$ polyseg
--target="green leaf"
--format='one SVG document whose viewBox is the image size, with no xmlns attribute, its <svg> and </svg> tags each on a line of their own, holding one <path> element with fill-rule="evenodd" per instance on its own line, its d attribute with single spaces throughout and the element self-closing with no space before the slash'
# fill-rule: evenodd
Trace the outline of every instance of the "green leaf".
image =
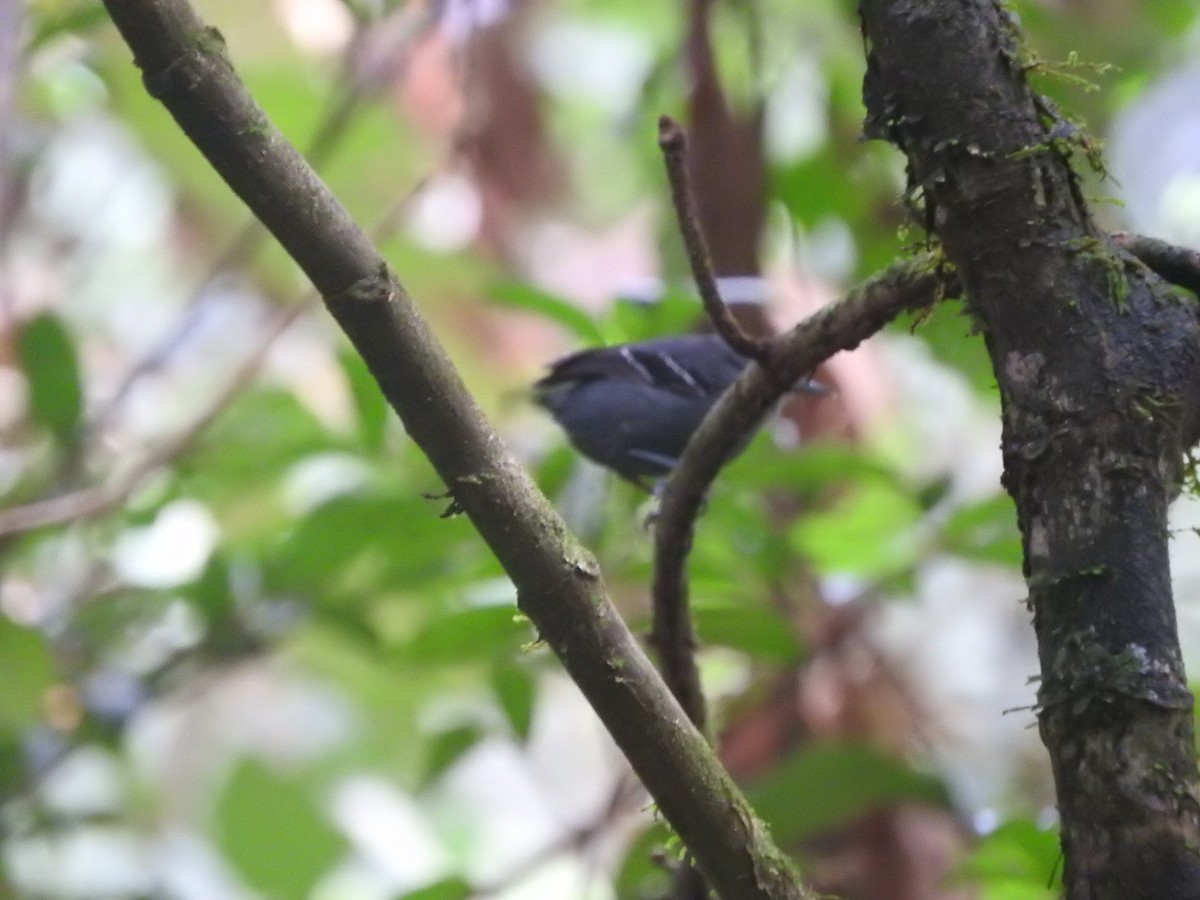
<svg viewBox="0 0 1200 900">
<path fill-rule="evenodd" d="M 49 429 L 61 444 L 70 444 L 83 410 L 83 395 L 74 343 L 63 322 L 52 313 L 43 313 L 23 323 L 17 337 L 17 351 L 28 382 L 30 409 L 35 419 Z"/>
<path fill-rule="evenodd" d="M 429 743 L 427 765 L 424 778 L 427 783 L 440 776 L 485 737 L 485 732 L 476 725 L 467 725 L 443 731 L 435 735 Z"/>
<path fill-rule="evenodd" d="M 336 587 L 368 588 L 389 587 L 412 591 L 454 578 L 465 577 L 470 566 L 479 562 L 481 555 L 463 544 L 471 529 L 466 521 L 438 519 L 438 507 L 413 491 L 409 493 L 384 492 L 353 494 L 336 497 L 313 510 L 284 541 L 271 559 L 266 577 L 268 588 L 314 594 Z"/>
<path fill-rule="evenodd" d="M 671 858 L 669 847 L 673 842 L 678 848 L 678 838 L 674 838 L 667 826 L 660 821 L 655 821 L 632 842 L 627 851 L 616 878 L 617 897 L 626 898 L 666 897 L 670 895 L 670 875 L 663 863 L 663 857 Z"/>
<path fill-rule="evenodd" d="M 813 155 L 786 165 L 773 167 L 769 173 L 772 196 L 783 202 L 796 219 L 811 228 L 828 218 L 838 218 L 853 222 L 863 214 L 870 193 L 848 189 L 845 179 L 846 165 L 844 149 L 826 143 Z"/>
<path fill-rule="evenodd" d="M 536 478 L 539 486 L 548 497 L 555 497 L 566 487 L 578 463 L 578 454 L 563 438 L 563 442 L 550 450 L 542 460 L 536 471 Z"/>
<path fill-rule="evenodd" d="M 1053 830 L 1040 828 L 1032 821 L 1021 819 L 1005 823 L 982 839 L 973 850 L 969 859 L 955 871 L 955 880 L 979 884 L 982 888 L 982 896 L 988 900 L 1017 900 L 1051 900 L 1059 895 L 1061 871 L 1061 849 L 1058 833 Z"/>
<path fill-rule="evenodd" d="M 803 652 L 789 623 L 778 613 L 770 609 L 729 604 L 705 604 L 697 603 L 694 608 L 694 616 L 698 633 L 704 644 L 730 647 L 744 652 L 759 660 L 781 665 L 793 664 L 801 659 Z"/>
<path fill-rule="evenodd" d="M 0 682 L 3 686 L 0 696 L 0 729 L 18 731 L 37 721 L 41 717 L 42 702 L 46 689 L 56 681 L 56 670 L 53 657 L 44 639 L 37 631 L 16 624 L 6 617 L 0 615 Z"/>
<path fill-rule="evenodd" d="M 278 484 L 293 465 L 309 456 L 339 449 L 339 440 L 291 393 L 276 389 L 254 389 L 242 395 L 213 423 L 190 453 L 178 460 L 179 489 L 187 496 L 196 496 L 223 513 L 223 528 L 234 541 L 246 536 L 263 537 L 277 533 L 284 515 Z"/>
<path fill-rule="evenodd" d="M 228 562 L 219 554 L 214 554 L 197 580 L 186 586 L 183 591 L 184 595 L 195 604 L 208 624 L 224 622 L 234 613 L 235 601 L 232 589 Z"/>
<path fill-rule="evenodd" d="M 25 764 L 25 749 L 19 732 L 9 730 L 5 724 L 0 723 L 0 801 L 5 803 L 27 789 L 29 784 L 29 772 Z M 3 877 L 3 869 L 0 867 L 0 889 L 7 886 Z M 0 896 L 11 896 L 0 891 Z"/>
<path fill-rule="evenodd" d="M 431 621 L 403 650 L 403 657 L 414 661 L 443 664 L 476 661 L 498 655 L 507 655 L 517 652 L 532 639 L 532 631 L 528 623 L 515 607 L 506 605 L 473 608 L 441 616 Z"/>
<path fill-rule="evenodd" d="M 902 763 L 885 757 L 866 745 L 842 743 L 807 746 L 783 762 L 780 768 L 750 788 L 749 796 L 754 807 L 767 822 L 777 840 L 785 845 L 837 827 L 877 806 L 904 801 L 915 801 L 943 805 L 947 803 L 945 791 L 938 779 L 914 771 Z"/>
<path fill-rule="evenodd" d="M 1148 0 L 1147 9 L 1150 17 L 1171 36 L 1184 34 L 1195 20 L 1197 15 L 1197 10 L 1194 3 L 1182 3 L 1177 0 Z"/>
<path fill-rule="evenodd" d="M 619 298 L 612 308 L 609 322 L 605 324 L 605 332 L 610 338 L 610 343 L 637 341 L 688 333 L 694 330 L 704 317 L 703 308 L 699 297 L 692 291 L 674 289 L 667 291 L 654 301 L 648 302 Z"/>
<path fill-rule="evenodd" d="M 859 484 L 842 496 L 830 509 L 808 514 L 798 521 L 790 533 L 793 545 L 810 559 L 821 573 L 845 573 L 868 577 L 890 576 L 900 574 L 913 564 L 919 551 L 914 527 L 920 520 L 921 510 L 913 498 L 892 484 L 867 482 Z"/>
<path fill-rule="evenodd" d="M 329 450 L 334 443 L 333 436 L 320 420 L 290 392 L 274 388 L 255 389 L 240 396 L 215 424 L 204 440 L 204 467 L 221 464 L 220 475 L 232 479 L 247 477 L 279 476 L 282 468 L 311 453 Z"/>
<path fill-rule="evenodd" d="M 375 611 L 372 606 L 333 603 L 323 603 L 314 610 L 313 621 L 321 624 L 337 634 L 346 641 L 352 643 L 365 655 L 376 655 L 383 647 L 379 628 L 371 615 Z"/>
<path fill-rule="evenodd" d="M 272 897 L 303 897 L 340 857 L 346 848 L 346 841 L 324 818 L 302 784 L 281 776 L 258 761 L 247 761 L 238 767 L 218 802 L 216 810 L 216 837 L 220 849 L 253 888 Z"/>
<path fill-rule="evenodd" d="M 373 495 L 351 495 L 336 497 L 313 510 L 285 540 L 272 562 L 268 583 L 273 589 L 290 588 L 316 590 L 339 577 L 342 571 L 377 547 L 381 539 L 398 531 L 403 533 L 407 514 L 411 514 L 410 504 L 388 502 L 394 498 Z"/>
<path fill-rule="evenodd" d="M 937 304 L 927 314 L 923 314 L 915 326 L 908 326 L 916 336 L 926 342 L 937 360 L 956 369 L 966 376 L 978 395 L 996 398 L 998 390 L 991 362 L 982 338 L 976 333 L 975 325 L 960 303 L 951 301 Z"/>
<path fill-rule="evenodd" d="M 493 670 L 491 681 L 492 689 L 512 729 L 521 741 L 527 740 L 532 720 L 536 696 L 536 681 L 532 672 L 526 667 L 513 663 L 507 658 L 500 658 Z"/>
<path fill-rule="evenodd" d="M 1021 564 L 1023 557 L 1022 545 L 1016 522 L 1015 506 L 1008 494 L 998 494 L 993 498 L 956 510 L 945 523 L 942 530 L 945 546 L 951 552 L 977 560 L 1015 566 Z"/>
<path fill-rule="evenodd" d="M 400 900 L 465 900 L 476 895 L 475 891 L 468 883 L 458 878 L 448 878 L 412 892 L 404 894 Z"/>
<path fill-rule="evenodd" d="M 730 465 L 724 477 L 745 488 L 772 488 L 785 487 L 810 493 L 823 492 L 843 483 L 866 480 L 898 485 L 895 475 L 880 463 L 856 448 L 832 443 L 813 443 L 785 452 L 776 447 L 768 435 L 760 435 L 742 455 Z"/>
<path fill-rule="evenodd" d="M 104 7 L 89 0 L 82 0 L 82 2 L 59 4 L 53 9 L 50 4 L 30 4 L 26 14 L 32 14 L 33 33 L 28 39 L 25 52 L 30 55 L 49 41 L 64 34 L 74 34 L 81 37 L 81 33 L 96 30 L 108 21 Z"/>
<path fill-rule="evenodd" d="M 533 313 L 560 325 L 588 345 L 597 345 L 605 343 L 604 336 L 600 328 L 587 313 L 566 299 L 527 284 L 518 282 L 502 282 L 492 286 L 489 291 L 489 297 L 500 305 Z"/>
<path fill-rule="evenodd" d="M 296 630 L 285 645 L 287 663 L 296 665 L 326 683 L 336 685 L 338 693 L 350 699 L 362 714 L 365 726 L 352 744 L 339 749 L 336 762 L 393 773 L 405 784 L 417 784 L 427 765 L 427 738 L 421 724 L 431 704 L 448 691 L 461 690 L 462 684 L 424 667 L 408 667 L 386 660 L 343 631 L 331 629 L 323 622 L 313 622 Z"/>
<path fill-rule="evenodd" d="M 986 880 L 980 885 L 981 891 L 978 895 L 979 900 L 1056 900 L 1063 895 L 1060 890 L 1036 886 L 1026 881 L 999 878 Z"/>
<path fill-rule="evenodd" d="M 745 7 L 734 4 L 718 4 L 712 8 L 708 27 L 710 44 L 716 64 L 715 80 L 727 102 L 740 116 L 753 117 L 763 104 L 763 92 L 761 64 L 762 36 L 759 31 L 761 24 L 756 13 L 750 14 Z"/>
<path fill-rule="evenodd" d="M 383 446 L 391 411 L 377 383 L 360 356 L 353 351 L 345 350 L 339 356 L 348 381 L 357 414 L 359 438 L 365 450 L 375 452 Z"/>
</svg>

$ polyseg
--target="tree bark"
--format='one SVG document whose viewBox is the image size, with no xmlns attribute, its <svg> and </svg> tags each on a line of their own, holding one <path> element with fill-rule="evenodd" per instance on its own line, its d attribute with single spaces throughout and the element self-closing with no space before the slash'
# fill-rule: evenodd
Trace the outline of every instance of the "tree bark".
<svg viewBox="0 0 1200 900">
<path fill-rule="evenodd" d="M 1075 900 L 1177 900 L 1200 897 L 1200 804 L 1191 709 L 1177 636 L 1168 564 L 1166 510 L 1179 482 L 1184 452 L 1197 440 L 1200 391 L 1200 339 L 1195 311 L 1096 227 L 1084 202 L 1070 160 L 1091 156 L 1086 137 L 1029 88 L 1015 24 L 996 0 L 861 0 L 860 9 L 867 46 L 867 134 L 894 142 L 907 156 L 911 196 L 963 279 L 970 309 L 984 334 L 1002 396 L 1004 483 L 1016 502 L 1040 661 L 1039 725 L 1053 765 L 1061 820 L 1066 896 Z"/>
</svg>

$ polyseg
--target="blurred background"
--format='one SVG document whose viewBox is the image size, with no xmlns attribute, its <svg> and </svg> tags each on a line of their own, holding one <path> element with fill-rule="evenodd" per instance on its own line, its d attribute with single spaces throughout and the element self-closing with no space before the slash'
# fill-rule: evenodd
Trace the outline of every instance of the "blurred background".
<svg viewBox="0 0 1200 900">
<path fill-rule="evenodd" d="M 661 898 L 680 850 L 579 694 L 515 608 L 512 587 L 464 518 L 441 518 L 440 484 L 296 271 L 145 92 L 128 53 L 95 0 L 0 0 L 0 864 L 0 898 L 375 899 Z M 738 315 L 758 331 L 788 327 L 923 240 L 906 222 L 904 161 L 888 146 L 860 141 L 862 42 L 851 4 L 829 0 L 602 0 L 204 0 L 198 10 L 223 33 L 236 68 L 274 121 L 305 152 L 386 254 L 492 419 L 601 561 L 610 590 L 635 630 L 647 630 L 650 547 L 646 495 L 581 461 L 527 393 L 547 362 L 581 346 L 683 332 L 700 324 L 655 140 L 662 112 L 688 124 L 699 208 L 718 272 L 738 288 Z M 832 360 L 820 373 L 837 395 L 790 402 L 718 482 L 700 526 L 691 570 L 703 669 L 723 758 L 818 889 L 861 900 L 1054 897 L 1059 865 L 1053 792 L 1032 709 L 1037 671 L 1011 503 L 1000 489 L 998 400 L 982 344 L 955 301 Z M 1200 246 L 1200 34 L 1196 3 L 1173 0 L 1020 0 L 1010 5 L 1028 36 L 1032 79 L 1107 149 L 1108 180 L 1088 168 L 1082 130 L 1074 153 L 1102 222 Z M 1191 672 L 1200 665 L 1200 511 L 1188 498 L 1175 503 L 1173 548 L 1180 624 Z"/>
</svg>

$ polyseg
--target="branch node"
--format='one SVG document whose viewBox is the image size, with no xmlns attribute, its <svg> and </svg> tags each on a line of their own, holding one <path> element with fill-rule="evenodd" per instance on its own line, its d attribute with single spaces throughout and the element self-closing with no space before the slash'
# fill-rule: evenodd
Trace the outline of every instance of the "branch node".
<svg viewBox="0 0 1200 900">
<path fill-rule="evenodd" d="M 395 280 L 386 263 L 382 263 L 372 274 L 361 277 L 342 290 L 325 295 L 324 299 L 330 307 L 341 305 L 362 304 L 391 300 L 395 289 Z"/>
<path fill-rule="evenodd" d="M 656 523 L 653 589 L 654 627 L 650 639 L 658 651 L 665 680 L 699 728 L 704 728 L 706 713 L 692 650 L 696 638 L 688 607 L 687 561 L 692 545 L 695 526 L 708 490 L 723 466 L 792 384 L 834 353 L 856 347 L 901 312 L 922 307 L 941 296 L 944 275 L 933 271 L 929 254 L 893 266 L 849 293 L 844 299 L 823 309 L 789 331 L 764 343 L 765 359 L 757 366 L 749 366 L 706 415 L 665 484 Z"/>
</svg>

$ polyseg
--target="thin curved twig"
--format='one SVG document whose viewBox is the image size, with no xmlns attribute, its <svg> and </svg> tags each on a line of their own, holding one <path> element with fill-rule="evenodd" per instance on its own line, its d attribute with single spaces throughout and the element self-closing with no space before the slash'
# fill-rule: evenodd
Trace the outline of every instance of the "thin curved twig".
<svg viewBox="0 0 1200 900">
<path fill-rule="evenodd" d="M 672 199 L 680 231 L 693 277 L 705 309 L 717 333 L 734 349 L 748 358 L 761 360 L 765 352 L 765 342 L 746 333 L 730 312 L 720 294 L 707 245 L 700 224 L 700 220 L 687 169 L 686 140 L 683 128 L 671 117 L 664 115 L 659 118 L 659 144 L 670 184 Z"/>
<path fill-rule="evenodd" d="M 209 402 L 203 411 L 174 435 L 150 451 L 122 475 L 104 484 L 91 486 L 53 497 L 48 497 L 0 510 L 0 540 L 38 529 L 62 525 L 99 517 L 122 505 L 154 472 L 184 454 L 256 377 L 270 348 L 302 314 L 315 308 L 320 298 L 316 292 L 309 290 L 302 298 L 276 313 L 256 346 L 229 377 L 224 387 Z M 394 232 L 403 213 L 428 180 L 423 177 L 401 196 L 384 215 L 371 231 L 377 241 Z"/>
<path fill-rule="evenodd" d="M 203 412 L 176 434 L 151 451 L 121 476 L 103 484 L 5 509 L 0 510 L 0 539 L 30 531 L 95 518 L 121 505 L 157 470 L 182 454 L 246 388 L 256 376 L 270 347 L 304 311 L 314 308 L 318 298 L 311 296 L 306 300 L 277 313 L 257 347 L 238 367 L 221 390 L 209 403 Z"/>
<path fill-rule="evenodd" d="M 251 262 L 270 237 L 270 233 L 257 218 L 250 216 L 235 232 L 224 248 L 211 259 L 204 273 L 192 287 L 181 314 L 168 333 L 162 337 L 126 371 L 109 397 L 84 425 L 85 436 L 99 433 L 128 399 L 136 385 L 144 378 L 163 368 L 173 353 L 187 341 L 198 320 L 197 312 L 201 307 L 208 290 L 222 273 Z M 319 172 L 332 157 L 366 103 L 382 86 L 377 79 L 367 78 L 356 72 L 352 63 L 362 52 L 362 41 L 371 26 L 358 22 L 344 52 L 338 76 L 303 155 L 310 165 Z M 401 35 L 403 41 L 415 43 L 426 29 L 437 23 L 437 10 L 431 9 L 420 14 L 416 22 Z M 405 49 L 402 44 L 391 51 L 395 55 Z"/>
<path fill-rule="evenodd" d="M 716 475 L 790 387 L 833 354 L 854 348 L 904 311 L 926 306 L 947 292 L 949 276 L 937 270 L 931 254 L 893 265 L 849 293 L 844 299 L 816 313 L 790 331 L 767 341 L 765 364 L 753 363 L 714 405 L 690 441 L 680 461 L 666 482 L 656 523 L 653 592 L 655 646 L 659 648 L 663 676 L 686 709 L 701 711 L 697 727 L 704 729 L 704 707 L 696 664 L 690 648 L 696 643 L 688 601 L 686 562 L 692 546 L 695 521 Z"/>
</svg>

